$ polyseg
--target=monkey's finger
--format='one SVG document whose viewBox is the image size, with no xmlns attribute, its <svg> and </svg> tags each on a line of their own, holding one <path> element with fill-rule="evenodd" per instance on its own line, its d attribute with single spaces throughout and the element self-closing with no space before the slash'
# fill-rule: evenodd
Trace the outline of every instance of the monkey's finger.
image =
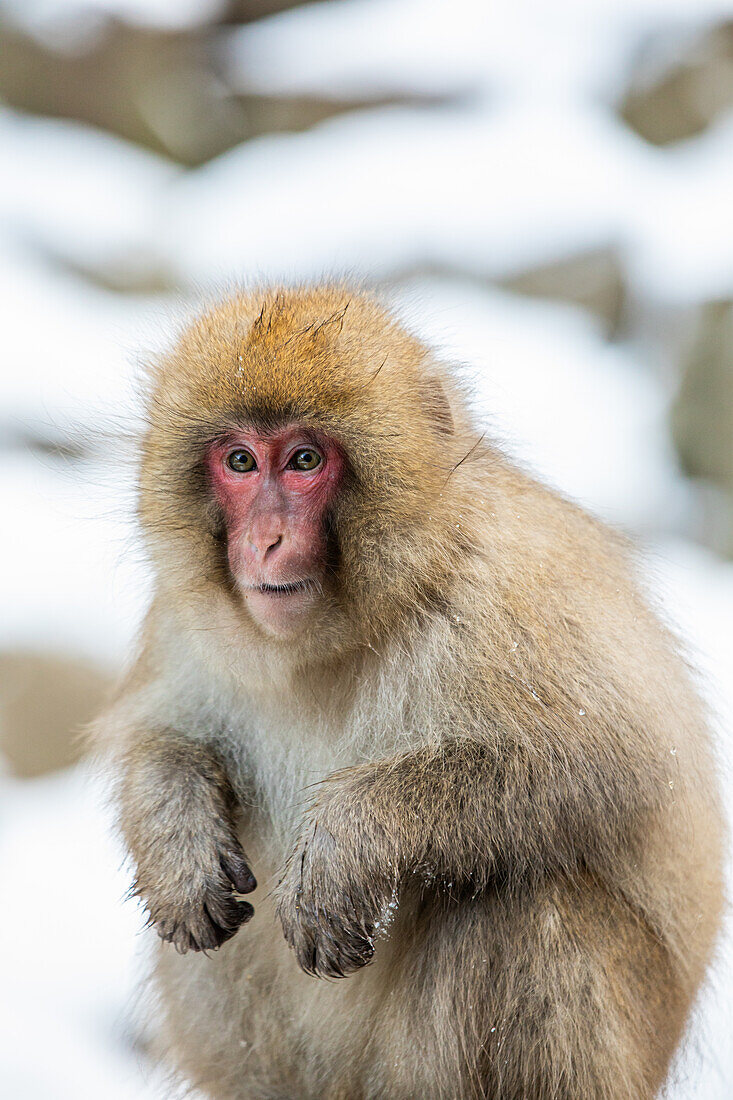
<svg viewBox="0 0 733 1100">
<path fill-rule="evenodd" d="M 255 913 L 254 907 L 250 904 L 248 902 L 237 899 L 237 904 L 240 911 L 240 921 L 242 925 L 248 923 Z"/>
<path fill-rule="evenodd" d="M 231 892 L 227 893 L 218 892 L 209 892 L 206 899 L 205 908 L 211 919 L 222 928 L 235 931 L 252 917 L 255 909 L 236 894 Z"/>
<path fill-rule="evenodd" d="M 317 941 L 317 951 L 313 971 L 316 976 L 330 978 L 342 978 L 369 964 L 374 956 L 374 946 L 372 942 L 356 931 L 346 933 L 342 931 L 336 938 L 328 934 L 322 934 Z"/>
<path fill-rule="evenodd" d="M 254 891 L 257 885 L 256 879 L 244 857 L 233 854 L 228 854 L 221 857 L 220 862 L 222 869 L 239 894 L 246 894 Z"/>
<path fill-rule="evenodd" d="M 238 930 L 241 925 L 247 923 L 254 914 L 254 908 L 248 902 L 236 902 L 232 900 L 226 912 L 222 914 L 221 907 L 210 902 L 205 905 L 206 914 L 213 928 L 213 934 L 216 942 L 214 946 L 218 947 L 232 937 Z M 232 911 L 236 907 L 236 914 Z"/>
</svg>

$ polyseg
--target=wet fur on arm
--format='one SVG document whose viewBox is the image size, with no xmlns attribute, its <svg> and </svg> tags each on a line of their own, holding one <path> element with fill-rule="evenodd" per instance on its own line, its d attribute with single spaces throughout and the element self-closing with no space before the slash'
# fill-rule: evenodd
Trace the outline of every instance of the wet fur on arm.
<svg viewBox="0 0 733 1100">
<path fill-rule="evenodd" d="M 557 871 L 569 874 L 588 866 L 601 874 L 611 867 L 618 851 L 640 827 L 653 801 L 651 782 L 648 792 L 618 771 L 605 769 L 601 754 L 575 752 L 571 759 L 531 744 L 513 745 L 505 738 L 492 741 L 454 740 L 335 774 L 320 785 L 278 890 L 278 909 L 286 936 L 306 972 L 336 978 L 371 961 L 374 937 L 397 902 L 401 883 L 412 874 L 458 895 L 475 895 L 496 880 L 519 889 Z"/>
<path fill-rule="evenodd" d="M 257 886 L 236 835 L 236 801 L 223 763 L 211 746 L 194 742 L 173 730 L 138 735 L 124 753 L 118 790 L 122 831 L 134 862 L 136 874 L 133 892 L 144 900 L 151 922 L 164 940 L 172 942 L 179 951 L 215 949 L 232 936 L 253 914 L 253 906 L 234 897 L 233 891 L 248 893 Z"/>
</svg>

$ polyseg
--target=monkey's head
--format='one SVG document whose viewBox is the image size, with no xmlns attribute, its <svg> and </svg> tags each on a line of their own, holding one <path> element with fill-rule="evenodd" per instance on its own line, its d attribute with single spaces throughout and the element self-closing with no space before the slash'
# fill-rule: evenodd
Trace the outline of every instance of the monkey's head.
<svg viewBox="0 0 733 1100">
<path fill-rule="evenodd" d="M 332 649 L 350 640 L 364 644 L 388 622 L 438 600 L 446 573 L 455 573 L 457 557 L 468 549 L 459 514 L 463 509 L 456 486 L 443 493 L 447 481 L 476 440 L 456 385 L 437 366 L 427 349 L 370 297 L 338 287 L 238 295 L 206 313 L 185 331 L 176 348 L 154 368 L 141 480 L 141 515 L 161 584 L 207 614 L 224 604 L 238 615 L 238 624 L 272 643 Z"/>
</svg>

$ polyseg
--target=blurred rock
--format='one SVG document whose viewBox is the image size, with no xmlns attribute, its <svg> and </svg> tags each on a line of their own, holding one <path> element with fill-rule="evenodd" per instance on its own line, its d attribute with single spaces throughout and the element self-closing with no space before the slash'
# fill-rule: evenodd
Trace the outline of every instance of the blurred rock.
<svg viewBox="0 0 733 1100">
<path fill-rule="evenodd" d="M 616 334 L 621 323 L 627 298 L 627 289 L 621 264 L 618 255 L 611 249 L 600 249 L 580 254 L 537 267 L 503 281 L 501 285 L 510 291 L 531 296 L 566 301 L 587 309 L 601 318 L 609 335 Z"/>
<path fill-rule="evenodd" d="M 111 19 L 101 26 L 98 33 L 75 49 L 61 51 L 6 22 L 0 26 L 0 98 L 15 109 L 89 123 L 190 166 L 200 164 L 249 139 L 272 131 L 301 131 L 333 115 L 365 105 L 352 99 L 309 96 L 286 97 L 237 93 L 226 83 L 220 62 L 221 27 L 207 26 L 171 31 L 133 26 Z M 386 100 L 368 100 L 370 108 Z"/>
<path fill-rule="evenodd" d="M 676 53 L 674 57 L 660 65 L 654 58 L 664 49 L 664 42 L 652 40 L 640 58 L 629 89 L 619 109 L 624 120 L 645 139 L 657 145 L 664 145 L 690 137 L 704 130 L 720 115 L 733 107 L 733 22 L 718 26 Z"/>
<path fill-rule="evenodd" d="M 83 752 L 81 730 L 100 711 L 109 690 L 111 681 L 107 675 L 83 661 L 40 653 L 6 653 L 0 654 L 0 751 L 12 774 L 22 778 L 30 778 L 69 766 L 78 761 Z"/>
<path fill-rule="evenodd" d="M 40 458 L 63 462 L 67 466 L 88 461 L 94 454 L 93 445 L 80 433 L 54 431 L 52 425 L 48 431 L 39 430 L 35 427 L 20 425 L 11 416 L 10 423 L 4 422 L 5 409 L 0 404 L 0 455 L 21 451 L 28 455 L 34 455 Z"/>
<path fill-rule="evenodd" d="M 683 370 L 682 382 L 672 410 L 672 426 L 673 436 L 684 470 L 692 476 L 712 483 L 713 489 L 705 492 L 701 498 L 701 524 L 704 539 L 720 552 L 733 556 L 733 301 L 709 303 L 701 312 L 698 330 Z"/>
<path fill-rule="evenodd" d="M 82 120 L 185 163 L 199 163 L 241 139 L 242 125 L 240 113 L 217 82 L 206 60 L 208 30 L 170 31 L 133 27 L 111 20 L 102 27 L 97 35 L 75 51 L 58 51 L 6 23 L 0 35 L 0 97 L 12 106 L 34 113 Z"/>
<path fill-rule="evenodd" d="M 248 23 L 275 13 L 286 10 L 299 5 L 302 0 L 228 0 L 221 22 Z"/>
</svg>

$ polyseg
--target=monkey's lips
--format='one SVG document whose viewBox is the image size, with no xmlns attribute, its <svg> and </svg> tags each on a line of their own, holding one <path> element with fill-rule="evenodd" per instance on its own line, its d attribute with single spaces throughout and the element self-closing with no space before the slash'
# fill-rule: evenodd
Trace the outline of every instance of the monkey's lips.
<svg viewBox="0 0 733 1100">
<path fill-rule="evenodd" d="M 308 592 L 312 587 L 312 583 L 307 580 L 296 581 L 277 584 L 271 583 L 263 583 L 251 586 L 252 591 L 259 592 L 267 596 L 278 598 L 285 597 L 296 594 Z"/>
</svg>

